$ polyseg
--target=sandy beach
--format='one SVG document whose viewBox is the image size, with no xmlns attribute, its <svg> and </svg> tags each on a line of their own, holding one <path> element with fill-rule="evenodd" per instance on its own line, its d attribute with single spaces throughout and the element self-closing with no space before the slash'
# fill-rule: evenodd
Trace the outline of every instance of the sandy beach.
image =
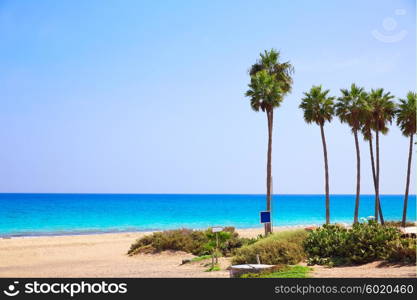
<svg viewBox="0 0 417 300">
<path fill-rule="evenodd" d="M 132 243 L 138 238 L 150 232 L 135 232 L 133 233 L 114 233 L 90 235 L 62 236 L 34 237 L 21 237 L 6 239 L 0 239 L 0 277 L 182 277 L 230 277 L 226 269 L 230 264 L 228 259 L 224 258 L 220 260 L 222 271 L 206 272 L 205 262 L 197 262 L 181 265 L 183 259 L 192 258 L 193 255 L 182 252 L 165 252 L 158 254 L 139 255 L 132 257 L 127 256 L 126 253 Z M 313 277 L 416 277 L 416 266 L 388 265 L 373 263 L 356 267 L 332 268 L 314 267 Z M 255 237 L 263 232 L 262 228 L 254 229 L 238 229 L 239 235 L 247 237 Z M 274 228 L 275 231 L 288 229 L 288 227 Z"/>
<path fill-rule="evenodd" d="M 198 263 L 180 265 L 183 259 L 192 258 L 193 255 L 182 252 L 166 252 L 159 254 L 138 255 L 133 257 L 126 256 L 127 251 L 132 243 L 139 238 L 151 232 L 135 232 L 133 233 L 115 233 L 88 235 L 33 237 L 19 237 L 7 239 L 0 239 L 0 277 L 228 277 L 228 271 L 204 272 L 207 268 Z M 262 228 L 257 229 L 243 229 L 238 232 L 243 236 L 254 237 L 263 232 Z"/>
</svg>

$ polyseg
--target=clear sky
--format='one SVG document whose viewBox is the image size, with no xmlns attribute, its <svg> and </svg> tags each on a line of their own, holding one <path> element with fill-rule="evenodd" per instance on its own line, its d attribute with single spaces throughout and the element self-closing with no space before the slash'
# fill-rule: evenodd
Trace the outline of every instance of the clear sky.
<svg viewBox="0 0 417 300">
<path fill-rule="evenodd" d="M 0 192 L 197 193 L 265 193 L 267 130 L 266 115 L 253 112 L 244 96 L 249 81 L 248 70 L 263 49 L 275 48 L 281 51 L 283 59 L 291 61 L 295 68 L 293 91 L 276 112 L 273 142 L 273 180 L 275 193 L 324 193 L 323 155 L 319 127 L 305 123 L 298 107 L 302 94 L 314 84 L 323 84 L 334 96 L 354 82 L 368 89 L 383 87 L 401 98 L 416 87 L 416 32 L 415 1 L 396 0 L 340 1 L 327 0 L 215 1 L 54 1 L 0 1 Z M 355 193 L 355 156 L 354 139 L 348 127 L 335 120 L 325 127 L 328 145 L 331 193 Z M 381 193 L 404 193 L 408 148 L 408 142 L 394 125 L 388 135 L 381 138 Z M 362 193 L 373 193 L 368 145 L 361 140 L 362 162 Z M 413 167 L 412 192 L 416 187 Z"/>
</svg>

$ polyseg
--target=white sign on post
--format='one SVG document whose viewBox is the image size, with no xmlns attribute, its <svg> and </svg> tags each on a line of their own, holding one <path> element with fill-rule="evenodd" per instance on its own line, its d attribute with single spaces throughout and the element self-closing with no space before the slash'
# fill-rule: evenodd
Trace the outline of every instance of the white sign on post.
<svg viewBox="0 0 417 300">
<path fill-rule="evenodd" d="M 212 232 L 214 233 L 223 231 L 223 227 L 212 227 Z"/>
</svg>

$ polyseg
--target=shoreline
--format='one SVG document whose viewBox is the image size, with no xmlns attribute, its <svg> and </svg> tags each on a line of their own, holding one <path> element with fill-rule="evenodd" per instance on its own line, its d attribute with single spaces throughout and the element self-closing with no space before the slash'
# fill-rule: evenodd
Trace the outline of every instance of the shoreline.
<svg viewBox="0 0 417 300">
<path fill-rule="evenodd" d="M 21 238 L 25 239 L 30 238 L 37 238 L 60 237 L 92 236 L 110 235 L 125 234 L 150 234 L 156 232 L 161 232 L 167 230 L 173 230 L 183 228 L 189 228 L 187 227 L 177 227 L 179 228 L 165 229 L 155 229 L 131 230 L 133 229 L 123 230 L 83 231 L 75 232 L 52 232 L 48 233 L 18 234 L 4 235 L 0 234 L 0 240 L 20 239 Z M 274 231 L 278 231 L 298 229 L 304 228 L 312 226 L 319 226 L 323 225 L 315 224 L 300 224 L 298 225 L 276 226 L 272 227 Z M 235 227 L 235 230 L 240 234 L 240 232 L 259 231 L 263 233 L 264 229 L 262 225 L 258 227 Z M 193 230 L 204 230 L 208 228 L 190 228 Z M 346 225 L 346 223 L 337 223 L 342 224 Z M 225 227 L 230 227 L 228 226 L 222 226 Z"/>
<path fill-rule="evenodd" d="M 29 238 L 52 237 L 80 236 L 102 235 L 111 234 L 126 234 L 147 233 L 160 232 L 168 230 L 172 230 L 184 228 L 198 231 L 199 230 L 205 230 L 210 227 L 198 228 L 192 228 L 184 226 L 184 227 L 169 228 L 163 229 L 135 229 L 131 228 L 123 230 L 124 229 L 92 230 L 83 230 L 65 231 L 35 232 L 8 234 L 0 234 L 0 240 L 14 239 L 19 238 Z M 318 227 L 324 224 L 310 223 L 307 224 L 283 225 L 277 225 L 272 228 L 277 231 L 305 228 L 308 227 Z M 245 227 L 223 226 L 221 227 L 234 227 L 237 232 L 242 231 L 255 230 L 259 230 L 263 231 L 263 225 L 256 227 Z M 353 224 L 346 222 L 334 222 L 333 224 L 340 224 L 348 227 Z M 409 220 L 409 222 L 414 222 L 417 226 L 417 221 Z"/>
<path fill-rule="evenodd" d="M 174 230 L 182 228 L 196 230 L 205 230 L 210 227 L 198 228 L 193 228 L 182 226 L 183 227 L 167 228 L 160 228 L 138 229 L 133 228 L 119 229 L 112 229 L 94 230 L 90 229 L 80 230 L 63 230 L 59 231 L 29 232 L 5 234 L 0 233 L 0 240 L 14 239 L 19 238 L 28 238 L 51 237 L 81 236 L 101 235 L 110 234 L 124 234 L 128 233 L 132 234 L 139 233 L 147 233 L 160 232 L 168 230 Z M 325 224 L 323 223 L 320 224 L 316 223 L 304 223 L 302 224 L 280 225 L 273 226 L 273 229 L 278 231 L 312 227 L 319 227 Z M 263 230 L 263 224 L 256 227 L 246 227 L 224 226 L 220 227 L 234 227 L 236 231 L 259 230 Z M 345 221 L 341 221 L 337 222 L 333 222 L 330 224 L 339 224 L 349 228 L 353 223 Z M 417 226 L 417 220 L 409 220 L 406 222 L 413 222 Z M 399 220 L 385 220 L 388 221 L 401 221 Z M 215 225 L 211 226 L 211 227 L 215 227 Z"/>
</svg>

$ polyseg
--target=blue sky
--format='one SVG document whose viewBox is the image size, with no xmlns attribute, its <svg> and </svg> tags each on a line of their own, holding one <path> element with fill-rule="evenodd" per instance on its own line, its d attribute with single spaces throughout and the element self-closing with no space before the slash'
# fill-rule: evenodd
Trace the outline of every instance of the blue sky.
<svg viewBox="0 0 417 300">
<path fill-rule="evenodd" d="M 263 49 L 275 48 L 281 51 L 283 59 L 291 61 L 295 68 L 293 91 L 276 112 L 273 148 L 273 177 L 275 193 L 324 193 L 323 158 L 319 127 L 305 124 L 298 108 L 302 94 L 314 84 L 321 84 L 335 95 L 353 82 L 368 88 L 383 87 L 401 98 L 416 86 L 416 32 L 415 1 L 394 0 L 342 1 L 321 0 L 267 1 L 12 1 L 0 1 L 0 192 L 203 193 L 264 193 L 267 135 L 265 114 L 252 112 L 244 95 L 249 79 L 247 71 Z M 354 140 L 347 126 L 335 120 L 325 128 L 328 144 L 331 193 L 355 193 L 355 163 Z M 394 125 L 388 135 L 381 138 L 381 193 L 404 193 L 408 142 Z M 362 193 L 373 193 L 367 144 L 362 141 Z M 415 190 L 415 177 L 413 172 L 411 189 Z"/>
</svg>

